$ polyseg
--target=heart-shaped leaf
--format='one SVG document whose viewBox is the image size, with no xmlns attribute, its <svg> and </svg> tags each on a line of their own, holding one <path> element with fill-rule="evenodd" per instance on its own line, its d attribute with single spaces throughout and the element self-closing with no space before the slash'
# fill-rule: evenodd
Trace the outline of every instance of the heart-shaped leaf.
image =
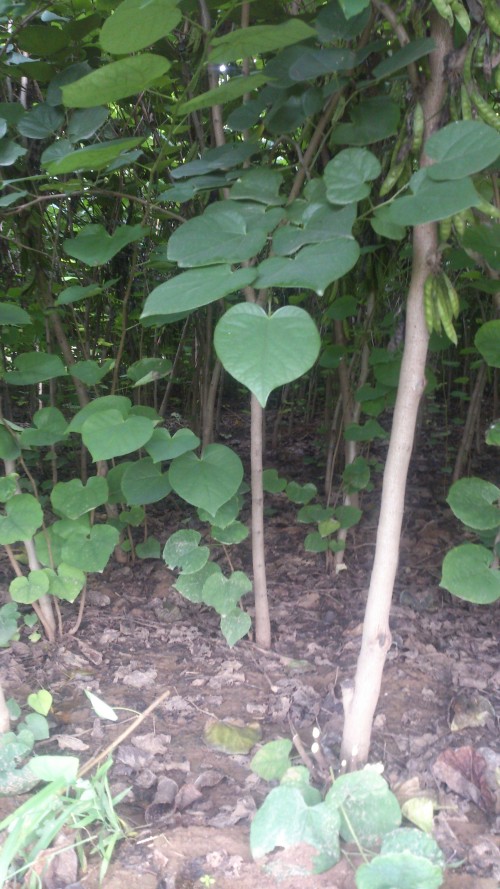
<svg viewBox="0 0 500 889">
<path fill-rule="evenodd" d="M 25 604 L 31 604 L 47 593 L 49 589 L 50 581 L 45 569 L 38 569 L 30 572 L 28 576 L 17 577 L 12 580 L 9 589 L 11 597 L 15 602 L 19 602 Z"/>
<path fill-rule="evenodd" d="M 106 460 L 132 452 L 143 446 L 150 439 L 154 429 L 153 421 L 145 417 L 135 415 L 124 418 L 120 412 L 114 409 L 93 414 L 85 421 L 82 428 L 82 440 L 90 452 L 94 461 Z"/>
<path fill-rule="evenodd" d="M 239 608 L 235 608 L 222 617 L 220 623 L 221 631 L 224 636 L 229 647 L 233 647 L 236 643 L 248 633 L 251 628 L 251 619 L 248 613 Z"/>
<path fill-rule="evenodd" d="M 42 510 L 37 500 L 31 494 L 22 494 L 14 497 L 7 502 L 5 508 L 5 515 L 0 515 L 0 544 L 7 545 L 31 538 L 42 524 L 43 516 Z"/>
<path fill-rule="evenodd" d="M 221 319 L 216 328 L 214 342 L 217 353 L 226 370 L 240 382 L 246 385 L 264 408 L 272 390 L 301 376 L 313 365 L 319 353 L 320 337 L 314 322 L 307 312 L 295 306 L 289 306 L 279 309 L 273 316 L 268 316 L 262 308 L 252 303 L 242 303 L 231 308 Z"/>
<path fill-rule="evenodd" d="M 201 539 L 201 535 L 197 532 L 193 530 L 181 530 L 171 535 L 164 548 L 163 553 L 163 558 L 170 569 L 179 568 L 186 574 L 194 574 L 200 572 L 206 564 L 209 556 L 209 550 L 207 546 L 200 547 L 199 543 Z"/>
<path fill-rule="evenodd" d="M 55 512 L 59 515 L 71 519 L 75 519 L 105 503 L 108 496 L 108 486 L 105 478 L 101 476 L 96 476 L 89 479 L 85 487 L 79 479 L 74 479 L 69 482 L 61 482 L 56 484 L 51 493 L 50 499 Z"/>
<path fill-rule="evenodd" d="M 208 578 L 204 584 L 202 597 L 204 602 L 212 607 L 222 616 L 229 614 L 235 607 L 243 595 L 252 590 L 252 583 L 246 574 L 240 571 L 235 571 L 228 579 L 221 574 L 216 574 Z"/>
<path fill-rule="evenodd" d="M 200 444 L 200 440 L 191 430 L 186 428 L 180 429 L 172 436 L 167 429 L 162 428 L 155 429 L 151 438 L 146 444 L 145 449 L 155 463 L 162 461 L 171 460 L 197 448 Z"/>
<path fill-rule="evenodd" d="M 46 716 L 50 710 L 53 698 L 49 691 L 41 689 L 36 693 L 30 694 L 27 699 L 27 704 L 37 713 Z"/>
<path fill-rule="evenodd" d="M 100 572 L 104 570 L 113 551 L 119 540 L 119 532 L 109 525 L 94 525 L 85 536 L 78 534 L 69 539 L 63 544 L 61 552 L 63 561 L 69 565 L 79 568 L 86 572 Z"/>
<path fill-rule="evenodd" d="M 112 235 L 108 233 L 102 224 L 93 224 L 84 227 L 75 238 L 64 241 L 63 247 L 66 254 L 91 266 L 99 266 L 109 261 L 126 246 L 136 240 L 143 238 L 146 231 L 141 225 L 129 226 L 125 225 L 118 227 Z"/>
<path fill-rule="evenodd" d="M 49 594 L 68 602 L 73 603 L 81 592 L 86 582 L 86 575 L 82 569 L 62 563 L 59 564 L 56 572 L 51 569 L 45 569 L 49 577 L 50 585 L 49 590 Z"/>
<path fill-rule="evenodd" d="M 213 444 L 206 447 L 201 458 L 191 452 L 184 454 L 173 461 L 169 470 L 169 479 L 173 489 L 178 495 L 189 503 L 206 510 L 210 515 L 214 516 L 219 508 L 234 496 L 240 486 L 243 476 L 243 467 L 240 459 L 228 446 Z"/>
<path fill-rule="evenodd" d="M 47 407 L 41 409 L 34 414 L 33 419 L 33 423 L 36 428 L 26 429 L 21 433 L 20 440 L 22 447 L 40 447 L 54 444 L 62 439 L 66 436 L 67 426 L 67 422 L 62 413 L 56 407 Z"/>
<path fill-rule="evenodd" d="M 124 473 L 121 480 L 121 488 L 128 505 L 143 505 L 157 502 L 167 496 L 171 492 L 171 487 L 167 473 L 162 473 L 159 465 L 153 463 L 150 457 L 129 464 Z"/>
</svg>

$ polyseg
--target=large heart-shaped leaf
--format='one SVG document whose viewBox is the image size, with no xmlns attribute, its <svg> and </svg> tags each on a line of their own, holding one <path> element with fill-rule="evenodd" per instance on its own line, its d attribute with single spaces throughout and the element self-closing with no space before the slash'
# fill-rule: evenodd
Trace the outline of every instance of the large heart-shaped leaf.
<svg viewBox="0 0 500 889">
<path fill-rule="evenodd" d="M 236 379 L 250 389 L 264 408 L 272 390 L 301 376 L 313 365 L 319 353 L 320 337 L 312 318 L 303 309 L 292 306 L 283 307 L 269 317 L 262 308 L 252 303 L 244 303 L 232 307 L 221 319 L 216 328 L 214 340 L 216 351 L 226 370 Z"/>
<path fill-rule="evenodd" d="M 141 225 L 129 226 L 125 225 L 118 227 L 112 235 L 108 234 L 104 227 L 100 224 L 91 224 L 82 229 L 76 238 L 64 241 L 63 247 L 66 254 L 91 266 L 99 266 L 109 261 L 120 251 L 129 244 L 144 237 L 145 230 Z"/>
<path fill-rule="evenodd" d="M 65 376 L 67 372 L 60 358 L 54 354 L 39 352 L 26 352 L 18 355 L 15 359 L 14 363 L 16 370 L 9 372 L 4 375 L 4 379 L 7 384 L 16 385 L 29 385 L 55 378 L 61 376 Z"/>
<path fill-rule="evenodd" d="M 204 509 L 211 515 L 215 515 L 218 509 L 226 502 L 231 499 L 240 486 L 243 476 L 243 468 L 240 458 L 228 446 L 213 444 L 206 447 L 200 459 L 192 452 L 184 454 L 173 461 L 169 470 L 169 478 L 173 489 L 178 495 L 189 503 Z"/>
<path fill-rule="evenodd" d="M 7 545 L 32 538 L 42 524 L 43 514 L 39 502 L 31 494 L 20 494 L 9 500 L 5 506 L 5 515 L 0 515 L 0 544 Z"/>
<path fill-rule="evenodd" d="M 381 166 L 377 157 L 367 149 L 361 148 L 350 148 L 339 152 L 326 166 L 324 176 L 327 198 L 331 203 L 345 205 L 366 198 L 370 192 L 370 187 L 367 183 L 380 176 Z"/>
<path fill-rule="evenodd" d="M 113 551 L 119 540 L 119 533 L 113 526 L 97 524 L 93 526 L 85 536 L 78 534 L 66 541 L 62 547 L 62 558 L 65 563 L 86 572 L 100 572 L 104 570 Z"/>
<path fill-rule="evenodd" d="M 130 399 L 125 396 L 110 395 L 96 398 L 79 411 L 73 418 L 68 427 L 69 432 L 81 433 L 83 425 L 88 418 L 96 413 L 113 409 L 118 411 L 123 418 L 127 417 L 131 409 L 132 405 Z"/>
<path fill-rule="evenodd" d="M 25 429 L 20 436 L 20 442 L 22 447 L 37 447 L 51 445 L 64 439 L 67 435 L 67 421 L 61 412 L 56 407 L 47 407 L 41 409 L 34 414 L 33 421 L 35 428 Z"/>
<path fill-rule="evenodd" d="M 83 485 L 80 479 L 74 479 L 68 482 L 60 482 L 56 484 L 51 493 L 51 502 L 56 514 L 72 519 L 76 519 L 103 504 L 107 501 L 108 493 L 108 487 L 106 479 L 100 475 L 88 479 L 87 484 Z"/>
<path fill-rule="evenodd" d="M 154 430 L 154 424 L 150 419 L 140 416 L 131 416 L 124 418 L 118 410 L 111 410 L 94 413 L 84 423 L 82 429 L 82 440 L 90 452 L 94 461 L 106 460 L 133 452 L 144 445 L 150 438 Z"/>
</svg>

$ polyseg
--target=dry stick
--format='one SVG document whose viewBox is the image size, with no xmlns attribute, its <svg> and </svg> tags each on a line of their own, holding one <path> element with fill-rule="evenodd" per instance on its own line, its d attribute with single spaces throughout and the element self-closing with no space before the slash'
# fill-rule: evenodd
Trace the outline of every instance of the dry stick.
<svg viewBox="0 0 500 889">
<path fill-rule="evenodd" d="M 81 778 L 101 762 L 120 744 L 135 731 L 138 727 L 170 694 L 170 688 L 164 692 L 149 705 L 144 712 L 138 715 L 131 725 L 130 725 L 100 753 L 93 757 L 79 769 L 77 777 Z"/>
</svg>

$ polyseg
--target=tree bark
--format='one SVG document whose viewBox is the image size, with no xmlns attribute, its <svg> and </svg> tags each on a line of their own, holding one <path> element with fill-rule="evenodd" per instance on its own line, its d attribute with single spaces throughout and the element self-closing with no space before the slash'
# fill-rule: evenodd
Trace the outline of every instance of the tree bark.
<svg viewBox="0 0 500 889">
<path fill-rule="evenodd" d="M 345 719 L 340 758 L 347 769 L 352 770 L 365 763 L 369 753 L 373 719 L 379 696 L 385 659 L 392 642 L 389 624 L 389 615 L 398 562 L 407 475 L 412 451 L 419 404 L 426 385 L 425 368 L 429 335 L 423 314 L 423 287 L 428 274 L 439 261 L 437 227 L 435 223 L 415 226 L 413 234 L 413 263 L 407 306 L 405 344 L 388 454 L 385 468 L 375 554 L 365 615 L 361 647 L 354 683 L 346 682 L 343 688 L 343 700 Z M 452 48 L 452 33 L 446 22 L 436 14 L 431 15 L 431 34 L 435 43 L 435 49 L 430 56 L 430 76 L 422 95 L 425 121 L 425 139 L 438 128 L 441 108 L 446 97 L 445 58 Z M 421 167 L 430 162 L 422 154 Z"/>
</svg>

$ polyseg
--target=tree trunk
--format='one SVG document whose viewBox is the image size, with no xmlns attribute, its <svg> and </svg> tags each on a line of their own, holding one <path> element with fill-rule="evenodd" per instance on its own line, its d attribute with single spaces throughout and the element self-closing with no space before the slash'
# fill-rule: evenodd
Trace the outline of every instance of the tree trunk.
<svg viewBox="0 0 500 889">
<path fill-rule="evenodd" d="M 407 307 L 405 344 L 388 454 L 385 468 L 375 554 L 365 615 L 362 640 L 354 683 L 346 682 L 343 687 L 343 700 L 345 719 L 340 758 L 350 771 L 366 762 L 369 752 L 373 719 L 379 696 L 385 659 L 392 642 L 389 624 L 389 615 L 398 561 L 407 474 L 413 445 L 419 404 L 426 385 L 425 368 L 429 335 L 423 314 L 423 287 L 428 274 L 439 261 L 437 227 L 433 222 L 413 228 L 413 262 Z M 422 96 L 426 139 L 438 126 L 439 116 L 447 91 L 444 61 L 452 46 L 452 36 L 448 24 L 438 14 L 432 14 L 432 35 L 436 48 L 430 56 L 430 77 Z M 429 161 L 422 155 L 421 166 Z"/>
</svg>

